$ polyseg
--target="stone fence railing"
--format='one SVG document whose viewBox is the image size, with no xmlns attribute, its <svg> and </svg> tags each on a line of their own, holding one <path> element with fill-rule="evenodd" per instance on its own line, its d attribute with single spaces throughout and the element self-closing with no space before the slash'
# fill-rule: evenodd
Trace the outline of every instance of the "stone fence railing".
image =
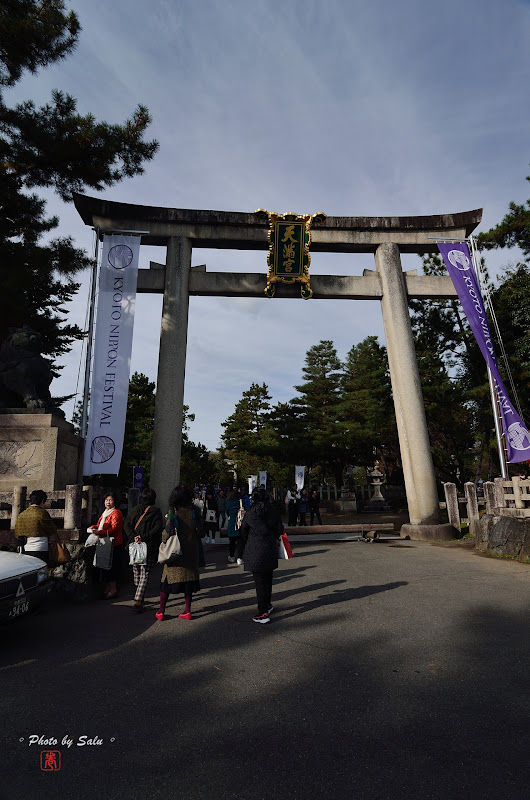
<svg viewBox="0 0 530 800">
<path fill-rule="evenodd" d="M 484 494 L 484 499 L 477 498 L 476 486 L 472 481 L 464 484 L 465 498 L 459 498 L 455 484 L 449 483 L 444 483 L 444 490 L 449 521 L 456 529 L 460 530 L 462 519 L 460 513 L 460 504 L 464 503 L 467 508 L 467 520 L 470 532 L 474 535 L 479 518 L 479 505 L 485 505 L 487 514 L 500 517 L 530 518 L 530 480 L 515 477 L 510 480 L 504 480 L 498 477 L 492 482 L 487 482 L 483 484 Z"/>
</svg>

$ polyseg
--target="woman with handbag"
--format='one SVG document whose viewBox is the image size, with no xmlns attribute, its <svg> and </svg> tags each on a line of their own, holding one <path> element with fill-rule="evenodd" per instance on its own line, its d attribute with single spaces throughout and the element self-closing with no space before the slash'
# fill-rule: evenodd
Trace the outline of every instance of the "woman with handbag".
<svg viewBox="0 0 530 800">
<path fill-rule="evenodd" d="M 118 596 L 117 582 L 121 573 L 124 547 L 123 542 L 123 515 L 117 506 L 118 498 L 114 492 L 109 492 L 105 495 L 104 502 L 105 508 L 96 525 L 91 527 L 92 532 L 101 537 L 113 537 L 112 560 L 111 565 L 109 570 L 100 570 L 106 580 L 104 592 L 106 599 L 112 599 Z"/>
<path fill-rule="evenodd" d="M 197 520 L 196 512 L 192 501 L 193 497 L 191 490 L 185 487 L 177 487 L 172 491 L 169 502 L 170 507 L 167 517 L 167 524 L 162 538 L 164 542 L 176 532 L 180 543 L 181 555 L 173 557 L 170 562 L 164 564 L 160 587 L 160 609 L 155 615 L 157 620 L 162 621 L 165 617 L 165 609 L 170 594 L 178 594 L 183 593 L 185 597 L 185 605 L 184 612 L 178 615 L 180 619 L 192 620 L 191 609 L 192 595 L 200 589 L 199 576 L 199 548 L 200 540 L 196 534 Z"/>
<path fill-rule="evenodd" d="M 156 498 L 156 493 L 153 489 L 147 488 L 142 491 L 139 505 L 135 506 L 128 515 L 125 522 L 125 532 L 128 544 L 145 542 L 147 547 L 146 564 L 133 564 L 133 578 L 136 589 L 134 597 L 134 609 L 139 612 L 144 610 L 144 598 L 150 571 L 158 562 L 158 551 L 162 538 L 162 532 L 164 528 L 164 522 L 160 508 L 154 505 Z"/>
<path fill-rule="evenodd" d="M 205 533 L 205 543 L 215 543 L 215 538 L 218 527 L 218 508 L 217 501 L 214 497 L 213 492 L 211 489 L 207 490 L 202 513 Z"/>
<path fill-rule="evenodd" d="M 262 489 L 255 489 L 252 494 L 252 505 L 245 515 L 241 528 L 241 534 L 245 547 L 245 569 L 253 573 L 258 605 L 258 613 L 253 617 L 253 621 L 260 624 L 269 623 L 273 607 L 271 603 L 273 572 L 278 566 L 278 549 L 279 541 L 284 529 L 279 510 L 271 503 L 268 493 Z"/>
</svg>

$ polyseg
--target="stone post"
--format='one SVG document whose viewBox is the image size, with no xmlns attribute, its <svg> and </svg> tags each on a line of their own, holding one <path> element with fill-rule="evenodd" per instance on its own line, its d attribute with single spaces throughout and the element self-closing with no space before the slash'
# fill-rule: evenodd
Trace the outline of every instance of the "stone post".
<svg viewBox="0 0 530 800">
<path fill-rule="evenodd" d="M 506 500 L 506 496 L 504 490 L 504 486 L 505 482 L 503 478 L 495 478 L 494 481 L 496 504 L 496 506 L 501 509 L 505 508 L 507 504 Z"/>
<path fill-rule="evenodd" d="M 497 504 L 495 490 L 495 484 L 490 481 L 484 483 L 484 492 L 486 503 L 486 514 L 495 516 L 495 511 Z"/>
<path fill-rule="evenodd" d="M 159 359 L 157 381 L 150 485 L 157 492 L 157 504 L 165 511 L 171 491 L 179 483 L 181 454 L 183 405 L 188 319 L 189 295 L 188 289 L 192 249 L 190 240 L 184 237 L 171 237 L 168 241 L 165 274 L 165 285 L 163 301 Z"/>
<path fill-rule="evenodd" d="M 82 491 L 82 486 L 78 484 L 66 486 L 65 497 L 64 528 L 66 530 L 80 529 L 81 525 Z"/>
<path fill-rule="evenodd" d="M 90 485 L 83 485 L 82 490 L 83 491 L 82 498 L 82 513 L 84 513 L 84 521 L 85 527 L 92 523 L 93 495 L 93 487 Z"/>
<path fill-rule="evenodd" d="M 130 513 L 135 506 L 138 505 L 140 496 L 140 490 L 137 488 L 130 488 L 128 494 L 128 513 Z"/>
<path fill-rule="evenodd" d="M 409 314 L 405 279 L 403 274 L 398 246 L 393 243 L 383 243 L 378 246 L 375 257 L 377 271 L 380 277 L 382 292 L 381 304 L 392 387 L 408 505 L 410 525 L 402 527 L 402 534 L 421 539 L 449 539 L 455 536 L 451 525 L 438 525 L 440 518 L 438 497 L 419 375 Z"/>
<path fill-rule="evenodd" d="M 15 486 L 13 490 L 13 499 L 12 506 L 10 528 L 14 529 L 19 514 L 25 510 L 27 498 L 27 486 Z"/>
<path fill-rule="evenodd" d="M 461 534 L 461 522 L 459 509 L 457 488 L 455 484 L 447 482 L 448 483 L 444 483 L 444 491 L 449 523 L 457 530 L 459 535 Z"/>
<path fill-rule="evenodd" d="M 477 527 L 479 520 L 479 512 L 476 491 L 476 485 L 472 482 L 466 482 L 464 485 L 464 489 L 467 502 L 467 515 L 469 523 L 469 531 L 475 538 L 477 531 Z"/>
</svg>

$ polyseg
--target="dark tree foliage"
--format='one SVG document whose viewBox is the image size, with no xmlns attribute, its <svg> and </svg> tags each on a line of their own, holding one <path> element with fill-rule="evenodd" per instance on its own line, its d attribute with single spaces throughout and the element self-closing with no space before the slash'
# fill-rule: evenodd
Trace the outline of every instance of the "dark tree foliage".
<svg viewBox="0 0 530 800">
<path fill-rule="evenodd" d="M 530 199 L 523 205 L 510 202 L 509 211 L 500 223 L 486 232 L 479 234 L 477 238 L 480 247 L 487 250 L 492 249 L 518 246 L 524 254 L 526 262 L 530 261 Z M 530 182 L 530 175 L 525 179 Z"/>
<path fill-rule="evenodd" d="M 223 423 L 225 447 L 220 454 L 236 463 L 240 477 L 266 469 L 275 485 L 287 485 L 293 482 L 293 465 L 305 465 L 310 469 L 309 480 L 342 484 L 344 466 L 372 464 L 375 449 L 379 458 L 388 457 L 387 472 L 398 465 L 398 452 L 385 348 L 379 346 L 375 337 L 371 337 L 351 350 L 343 366 L 331 341 L 322 341 L 308 350 L 303 368 L 303 383 L 295 387 L 300 394 L 289 402 L 271 406 L 267 385 L 253 384 L 236 405 L 234 413 Z"/>
<path fill-rule="evenodd" d="M 145 470 L 145 484 L 149 483 L 155 408 L 155 383 L 150 381 L 147 376 L 141 373 L 135 372 L 130 379 L 127 403 L 127 410 L 123 451 L 119 477 L 121 485 L 125 487 L 132 486 L 132 466 L 143 466 Z"/>
<path fill-rule="evenodd" d="M 249 475 L 256 474 L 261 470 L 266 470 L 272 478 L 278 480 L 281 472 L 281 460 L 277 462 L 278 450 L 278 438 L 271 420 L 270 396 L 266 384 L 252 383 L 249 389 L 243 392 L 241 400 L 236 404 L 234 412 L 222 425 L 224 429 L 222 436 L 223 446 L 222 457 L 235 464 L 239 478 L 243 480 Z"/>
<path fill-rule="evenodd" d="M 342 474 L 345 464 L 340 431 L 337 421 L 339 417 L 340 395 L 340 385 L 342 365 L 331 340 L 323 340 L 307 351 L 304 366 L 302 370 L 304 381 L 299 385 L 294 387 L 300 395 L 290 402 L 299 410 L 304 432 L 303 441 L 307 448 L 311 447 L 313 459 L 308 462 L 309 467 L 319 465 L 323 477 L 329 473 L 334 475 L 336 483 L 340 485 L 342 481 Z"/>
<path fill-rule="evenodd" d="M 434 301 L 410 301 L 412 321 L 428 426 L 436 470 L 440 479 L 460 483 L 477 478 L 482 467 L 492 463 L 495 474 L 500 474 L 486 364 L 467 322 L 458 300 Z M 504 347 L 522 406 L 523 418 L 529 419 L 530 365 L 530 268 L 524 263 L 506 271 L 495 289 L 488 283 L 491 305 L 497 319 L 502 341 L 496 336 L 490 309 L 488 314 L 501 374 L 510 393 L 509 378 L 501 355 Z M 441 256 L 424 257 L 425 274 L 447 274 Z"/>
<path fill-rule="evenodd" d="M 521 406 L 522 415 L 527 425 L 530 424 L 530 264 L 520 263 L 514 267 L 507 269 L 500 283 L 491 294 L 491 301 L 502 337 L 510 369 L 516 388 L 517 396 Z M 516 402 L 516 397 L 512 397 L 512 401 Z M 506 380 L 507 389 L 510 386 Z M 500 356 L 499 349 L 496 355 Z"/>
<path fill-rule="evenodd" d="M 75 46 L 80 28 L 78 18 L 74 12 L 65 13 L 64 3 L 47 0 L 40 2 L 13 0 L 3 0 L 0 10 L 0 29 L 2 33 L 0 48 L 0 85 L 12 86 L 19 80 L 24 70 L 36 73 L 39 69 L 57 61 L 69 54 Z"/>
<path fill-rule="evenodd" d="M 339 421 L 343 445 L 347 450 L 350 464 L 372 466 L 374 459 L 374 447 L 380 447 L 379 455 L 385 467 L 390 469 L 396 463 L 399 451 L 397 444 L 395 417 L 393 405 L 386 348 L 378 344 L 377 337 L 371 335 L 357 345 L 353 346 L 347 355 L 341 380 L 341 400 L 339 410 Z"/>
<path fill-rule="evenodd" d="M 58 225 L 58 217 L 45 217 L 45 202 L 31 191 L 36 188 L 52 188 L 64 201 L 70 201 L 72 193 L 87 188 L 98 190 L 143 171 L 143 163 L 153 157 L 158 147 L 158 143 L 143 138 L 150 121 L 148 110 L 140 104 L 131 118 L 121 125 L 99 122 L 90 114 L 83 116 L 76 113 L 76 99 L 60 91 L 53 91 L 50 102 L 39 108 L 30 100 L 11 107 L 7 104 L 7 93 L 26 71 L 34 72 L 67 56 L 75 48 L 80 28 L 75 12 L 67 12 L 63 0 L 4 0 L 0 9 L 0 86 L 5 87 L 0 94 L 0 263 L 3 287 L 0 310 L 0 341 L 7 335 L 9 327 L 18 327 L 29 321 L 41 334 L 45 344 L 45 353 L 53 358 L 68 350 L 73 340 L 84 335 L 77 326 L 65 325 L 65 306 L 79 287 L 73 277 L 91 264 L 90 258 L 68 236 L 41 243 Z"/>
</svg>

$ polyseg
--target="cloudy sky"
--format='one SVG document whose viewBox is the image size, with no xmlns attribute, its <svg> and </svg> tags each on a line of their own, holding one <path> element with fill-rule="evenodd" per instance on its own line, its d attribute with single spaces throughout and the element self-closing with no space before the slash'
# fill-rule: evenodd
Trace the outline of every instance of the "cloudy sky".
<svg viewBox="0 0 530 800">
<path fill-rule="evenodd" d="M 140 102 L 148 106 L 154 120 L 148 134 L 160 142 L 160 150 L 143 175 L 101 193 L 107 199 L 147 205 L 251 212 L 260 206 L 271 211 L 360 216 L 424 215 L 484 208 L 482 231 L 501 220 L 510 200 L 526 201 L 530 135 L 530 1 L 522 0 L 319 0 L 72 0 L 83 29 L 76 53 L 60 64 L 26 79 L 5 94 L 8 101 L 29 98 L 44 104 L 55 87 L 77 96 L 79 111 L 112 122 L 123 122 Z M 308 348 L 323 338 L 334 341 L 340 357 L 368 335 L 383 335 L 379 302 L 191 298 L 185 400 L 196 415 L 190 436 L 213 449 L 218 446 L 222 423 L 252 381 L 266 382 L 275 402 L 292 398 Z M 161 297 L 139 295 L 131 367 L 156 380 Z M 266 272 L 266 253 L 196 250 L 192 261 L 213 270 Z M 311 273 L 358 274 L 374 265 L 371 256 L 313 255 Z M 48 210 L 61 215 L 60 234 L 71 234 L 78 245 L 92 250 L 94 237 L 73 208 L 50 195 Z M 51 387 L 56 395 L 75 391 L 81 355 L 79 346 L 65 360 L 64 376 Z M 84 325 L 88 286 L 87 278 L 70 311 L 72 320 Z M 493 273 L 518 257 L 517 253 L 496 253 L 487 260 Z M 164 261 L 163 249 L 142 247 L 139 267 L 147 267 L 150 260 Z M 405 268 L 422 267 L 418 256 L 403 257 Z"/>
</svg>

